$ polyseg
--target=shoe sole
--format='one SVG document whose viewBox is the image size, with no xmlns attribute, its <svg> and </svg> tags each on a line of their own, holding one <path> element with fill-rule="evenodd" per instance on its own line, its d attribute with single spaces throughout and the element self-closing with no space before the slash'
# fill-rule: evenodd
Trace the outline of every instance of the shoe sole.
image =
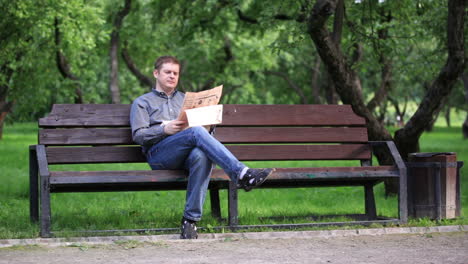
<svg viewBox="0 0 468 264">
<path fill-rule="evenodd" d="M 257 187 L 263 184 L 270 175 L 271 177 L 271 175 L 275 170 L 276 169 L 272 169 L 261 182 L 258 183 L 254 186 L 246 186 L 242 188 L 247 192 L 248 192 Z"/>
</svg>

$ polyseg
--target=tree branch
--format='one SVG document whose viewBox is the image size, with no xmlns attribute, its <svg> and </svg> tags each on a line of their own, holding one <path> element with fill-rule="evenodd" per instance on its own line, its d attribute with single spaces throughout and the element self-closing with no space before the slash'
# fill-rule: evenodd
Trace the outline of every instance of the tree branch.
<svg viewBox="0 0 468 264">
<path fill-rule="evenodd" d="M 151 91 L 152 87 L 153 89 L 154 83 L 153 79 L 145 75 L 141 72 L 133 61 L 128 51 L 126 43 L 125 43 L 123 48 L 122 49 L 121 54 L 124 61 L 127 67 L 130 71 L 138 80 L 142 86 L 148 87 Z"/>
<path fill-rule="evenodd" d="M 58 18 L 56 16 L 54 24 L 55 28 L 55 34 L 56 56 L 56 61 L 59 71 L 64 78 L 67 78 L 78 82 L 79 78 L 71 72 L 70 67 L 70 63 L 69 65 L 68 61 L 61 51 L 60 47 L 61 45 L 61 37 Z"/>
<path fill-rule="evenodd" d="M 392 75 L 392 66 L 390 62 L 386 62 L 382 67 L 381 78 L 381 83 L 379 89 L 375 93 L 373 98 L 368 102 L 367 107 L 372 112 L 384 101 L 388 94 L 388 92 L 391 88 L 391 82 L 390 82 Z"/>
<path fill-rule="evenodd" d="M 285 14 L 276 14 L 272 16 L 274 19 L 287 21 L 294 20 L 300 23 L 302 23 L 306 21 L 306 17 L 305 12 L 306 9 L 304 5 L 302 5 L 301 10 L 301 11 L 297 17 L 293 17 Z M 251 24 L 257 24 L 260 22 L 255 18 L 253 18 L 246 15 L 239 9 L 237 9 L 237 14 L 240 20 Z"/>
<path fill-rule="evenodd" d="M 55 17 L 54 25 L 55 27 L 55 34 L 56 56 L 56 61 L 59 71 L 64 78 L 76 81 L 75 94 L 75 103 L 79 104 L 83 104 L 83 95 L 79 81 L 81 79 L 71 72 L 71 68 L 69 62 L 65 56 L 62 52 L 60 47 L 61 45 L 61 36 L 59 26 L 59 22 L 57 17 Z"/>
<path fill-rule="evenodd" d="M 300 97 L 303 105 L 308 103 L 307 98 L 304 93 L 301 89 L 294 81 L 290 79 L 288 75 L 282 72 L 272 71 L 265 71 L 264 73 L 266 74 L 273 75 L 277 76 L 285 80 L 291 88 L 293 88 Z"/>
</svg>

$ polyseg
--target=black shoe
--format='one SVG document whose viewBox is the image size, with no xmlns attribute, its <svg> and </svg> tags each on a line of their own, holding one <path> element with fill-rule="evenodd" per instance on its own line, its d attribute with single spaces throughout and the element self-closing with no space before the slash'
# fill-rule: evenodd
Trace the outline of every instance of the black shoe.
<svg viewBox="0 0 468 264">
<path fill-rule="evenodd" d="M 242 179 L 239 179 L 238 183 L 238 187 L 243 189 L 248 192 L 254 188 L 259 186 L 265 181 L 268 176 L 270 176 L 275 169 L 268 168 L 270 169 L 248 169 Z"/>
<path fill-rule="evenodd" d="M 181 233 L 180 238 L 183 239 L 197 239 L 198 237 L 196 223 L 197 222 L 193 221 L 183 218 L 182 220 Z"/>
</svg>

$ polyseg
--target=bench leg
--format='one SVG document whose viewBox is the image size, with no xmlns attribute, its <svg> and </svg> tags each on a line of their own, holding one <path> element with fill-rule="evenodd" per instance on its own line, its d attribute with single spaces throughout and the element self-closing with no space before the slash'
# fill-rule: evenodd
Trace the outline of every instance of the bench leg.
<svg viewBox="0 0 468 264">
<path fill-rule="evenodd" d="M 399 214 L 400 222 L 403 224 L 407 223 L 408 219 L 408 201 L 407 180 L 407 170 L 405 167 L 404 169 L 400 169 L 399 190 Z"/>
<path fill-rule="evenodd" d="M 29 150 L 29 187 L 30 191 L 29 195 L 30 201 L 30 220 L 33 222 L 38 222 L 39 218 L 39 196 L 38 169 L 38 165 L 36 157 L 36 153 L 35 148 Z"/>
<path fill-rule="evenodd" d="M 219 193 L 219 189 L 210 189 L 210 193 L 211 209 L 211 213 L 214 218 L 221 219 L 221 213 L 220 202 Z"/>
<path fill-rule="evenodd" d="M 230 226 L 231 230 L 235 230 L 235 228 L 238 224 L 238 200 L 237 185 L 235 182 L 231 181 L 229 182 L 228 197 L 228 209 L 229 207 L 228 216 L 228 225 Z"/>
<path fill-rule="evenodd" d="M 365 208 L 366 214 L 370 221 L 371 219 L 373 220 L 377 218 L 375 200 L 373 188 L 374 185 L 372 184 L 367 184 L 364 186 L 365 192 Z"/>
<path fill-rule="evenodd" d="M 41 194 L 40 192 L 41 200 L 41 215 L 40 232 L 40 236 L 43 237 L 51 237 L 51 217 L 50 196 L 50 190 L 49 177 L 46 177 L 42 176 L 41 179 Z"/>
</svg>

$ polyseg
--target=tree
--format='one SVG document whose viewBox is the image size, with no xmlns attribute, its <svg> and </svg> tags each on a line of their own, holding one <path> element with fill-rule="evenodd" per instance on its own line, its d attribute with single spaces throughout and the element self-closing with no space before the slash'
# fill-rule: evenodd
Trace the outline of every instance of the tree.
<svg viewBox="0 0 468 264">
<path fill-rule="evenodd" d="M 2 15 L 0 22 L 0 103 L 1 109 L 0 128 L 8 118 L 16 121 L 36 119 L 50 110 L 51 103 L 60 102 L 74 102 L 79 94 L 77 76 L 84 82 L 89 80 L 95 72 L 93 57 L 89 51 L 94 49 L 102 34 L 96 28 L 101 28 L 103 21 L 99 16 L 100 5 L 85 5 L 83 1 L 75 0 L 65 2 L 56 0 L 50 1 L 38 1 L 26 0 L 24 1 L 1 1 L 0 8 Z M 87 96 L 83 90 L 83 98 Z"/>
<path fill-rule="evenodd" d="M 123 19 L 129 14 L 131 7 L 131 0 L 125 0 L 125 5 L 116 15 L 113 22 L 113 29 L 111 33 L 110 40 L 110 77 L 109 88 L 111 95 L 111 99 L 112 103 L 121 103 L 120 95 L 120 91 L 118 83 L 118 60 L 120 36 L 120 32 L 122 25 Z"/>
<path fill-rule="evenodd" d="M 453 88 L 455 83 L 464 71 L 466 64 L 464 40 L 464 34 L 466 1 L 462 0 L 449 0 L 448 4 L 447 29 L 447 48 L 448 56 L 445 64 L 430 86 L 427 92 L 415 113 L 402 129 L 398 130 L 395 134 L 395 142 L 402 156 L 406 158 L 410 152 L 419 152 L 419 138 L 427 126 L 433 121 L 440 111 L 443 105 Z"/>
<path fill-rule="evenodd" d="M 448 56 L 447 61 L 425 95 L 416 112 L 406 125 L 395 133 L 395 142 L 403 158 L 407 158 L 409 153 L 419 151 L 419 138 L 426 127 L 428 127 L 440 110 L 443 104 L 453 87 L 455 82 L 465 68 L 464 45 L 464 23 L 466 2 L 462 0 L 450 0 L 448 7 L 447 32 L 448 40 Z M 327 67 L 329 73 L 334 76 L 334 81 L 343 103 L 351 104 L 356 113 L 364 117 L 367 121 L 370 140 L 391 140 L 391 136 L 364 104 L 360 86 L 360 81 L 354 70 L 349 67 L 344 56 L 339 48 L 330 40 L 329 33 L 326 26 L 326 22 L 333 12 L 337 1 L 327 0 L 319 1 L 314 5 L 308 23 L 308 31 L 315 44 L 320 55 Z"/>
</svg>

